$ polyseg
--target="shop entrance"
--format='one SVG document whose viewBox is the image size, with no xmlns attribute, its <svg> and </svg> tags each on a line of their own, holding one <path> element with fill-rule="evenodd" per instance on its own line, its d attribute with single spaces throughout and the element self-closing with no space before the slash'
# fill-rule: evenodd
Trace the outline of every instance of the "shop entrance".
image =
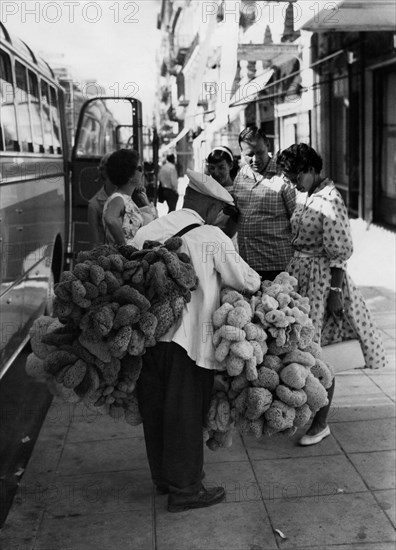
<svg viewBox="0 0 396 550">
<path fill-rule="evenodd" d="M 378 71 L 375 76 L 375 95 L 374 112 L 376 116 L 375 124 L 376 160 L 374 172 L 375 173 L 374 222 L 396 228 L 396 104 L 395 100 L 396 80 L 396 69 L 394 64 L 390 69 Z"/>
</svg>

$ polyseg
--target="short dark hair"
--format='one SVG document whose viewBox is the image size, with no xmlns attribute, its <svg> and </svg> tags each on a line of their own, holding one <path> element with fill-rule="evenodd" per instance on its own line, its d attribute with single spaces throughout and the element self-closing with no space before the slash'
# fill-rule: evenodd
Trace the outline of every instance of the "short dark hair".
<svg viewBox="0 0 396 550">
<path fill-rule="evenodd" d="M 168 155 L 167 155 L 166 159 L 169 163 L 170 162 L 174 164 L 175 162 L 175 156 L 174 154 L 170 154 Z"/>
<path fill-rule="evenodd" d="M 126 184 L 131 177 L 135 174 L 139 163 L 139 154 L 137 151 L 129 149 L 120 149 L 120 150 L 113 152 L 108 159 L 106 167 L 107 174 L 110 180 L 115 186 L 120 187 Z"/>
<path fill-rule="evenodd" d="M 234 157 L 231 150 L 225 146 L 220 146 L 212 149 L 210 153 L 207 158 L 207 162 L 213 164 L 221 163 L 224 159 L 228 164 L 232 166 L 234 162 Z"/>
<path fill-rule="evenodd" d="M 266 144 L 269 145 L 269 140 L 264 131 L 256 126 L 252 125 L 245 128 L 239 135 L 238 140 L 240 146 L 242 142 L 249 143 L 254 142 L 259 139 L 263 139 Z"/>
<path fill-rule="evenodd" d="M 294 144 L 288 148 L 277 154 L 276 161 L 278 170 L 296 174 L 300 172 L 307 172 L 312 166 L 316 173 L 320 173 L 323 166 L 323 161 L 320 155 L 310 146 L 304 143 Z"/>
</svg>

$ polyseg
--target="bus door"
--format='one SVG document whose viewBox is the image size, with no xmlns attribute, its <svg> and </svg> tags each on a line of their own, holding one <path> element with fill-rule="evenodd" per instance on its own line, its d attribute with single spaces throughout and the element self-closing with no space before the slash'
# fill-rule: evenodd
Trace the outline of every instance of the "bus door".
<svg viewBox="0 0 396 550">
<path fill-rule="evenodd" d="M 72 262 L 79 251 L 90 249 L 94 244 L 87 218 L 88 202 L 95 194 L 100 193 L 100 202 L 103 206 L 103 200 L 106 196 L 102 188 L 103 184 L 98 168 L 101 159 L 105 154 L 113 152 L 122 148 L 135 148 L 142 156 L 142 118 L 140 101 L 132 98 L 98 97 L 86 101 L 81 108 L 71 160 L 71 198 L 70 202 L 71 216 L 71 244 L 69 252 L 69 256 Z"/>
</svg>

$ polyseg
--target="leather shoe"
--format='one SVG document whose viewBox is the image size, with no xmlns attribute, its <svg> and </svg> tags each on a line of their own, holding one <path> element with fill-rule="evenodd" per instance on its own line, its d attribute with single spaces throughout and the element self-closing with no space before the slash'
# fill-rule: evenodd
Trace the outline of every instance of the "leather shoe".
<svg viewBox="0 0 396 550">
<path fill-rule="evenodd" d="M 299 445 L 303 446 L 307 446 L 314 445 L 318 443 L 331 434 L 331 432 L 329 426 L 326 426 L 323 430 L 314 435 L 309 435 L 305 434 L 299 441 Z"/>
<path fill-rule="evenodd" d="M 223 501 L 225 497 L 225 491 L 223 487 L 216 487 L 208 489 L 202 487 L 202 489 L 197 493 L 190 495 L 186 495 L 171 493 L 168 498 L 168 512 L 181 512 L 192 509 L 207 507 L 217 504 Z"/>
<path fill-rule="evenodd" d="M 159 495 L 164 495 L 169 494 L 169 487 L 166 483 L 160 482 L 155 485 L 156 493 Z M 202 481 L 205 477 L 205 475 L 206 475 L 204 470 L 203 469 L 201 475 L 201 479 Z"/>
</svg>

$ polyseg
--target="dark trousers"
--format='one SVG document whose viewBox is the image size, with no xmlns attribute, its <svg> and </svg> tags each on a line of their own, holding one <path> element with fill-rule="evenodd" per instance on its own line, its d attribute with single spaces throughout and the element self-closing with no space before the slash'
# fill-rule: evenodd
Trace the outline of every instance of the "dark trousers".
<svg viewBox="0 0 396 550">
<path fill-rule="evenodd" d="M 201 478 L 203 466 L 203 427 L 210 404 L 214 377 L 214 371 L 198 367 L 188 356 L 185 350 L 173 342 L 159 342 L 155 347 L 147 349 L 143 359 L 143 367 L 139 377 L 137 387 L 140 411 L 142 416 L 147 455 L 153 481 L 157 485 L 168 485 L 171 492 L 190 494 L 201 489 Z"/>
<path fill-rule="evenodd" d="M 167 203 L 169 211 L 170 212 L 175 210 L 176 208 L 177 203 L 178 199 L 178 193 L 175 191 L 169 188 L 164 188 L 163 186 L 163 194 L 164 198 Z"/>
<path fill-rule="evenodd" d="M 276 276 L 282 272 L 282 270 L 265 270 L 263 271 L 257 271 L 257 272 L 264 282 L 264 280 L 270 280 L 272 281 Z"/>
</svg>

